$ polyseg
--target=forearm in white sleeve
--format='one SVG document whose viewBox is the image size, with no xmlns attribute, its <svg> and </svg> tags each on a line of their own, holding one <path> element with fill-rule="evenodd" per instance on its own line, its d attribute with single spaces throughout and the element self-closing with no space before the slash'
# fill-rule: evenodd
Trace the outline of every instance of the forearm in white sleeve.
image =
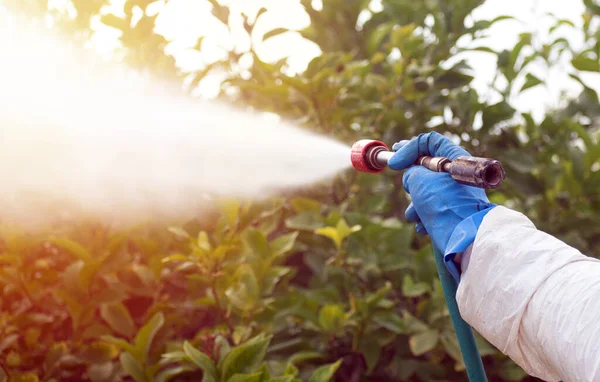
<svg viewBox="0 0 600 382">
<path fill-rule="evenodd" d="M 462 262 L 462 272 L 457 294 L 457 301 L 461 314 L 466 321 L 496 347 L 511 358 L 529 374 L 548 381 L 600 381 L 600 261 L 583 255 L 578 251 L 550 235 L 538 230 L 528 218 L 518 212 L 499 206 L 488 213 L 480 226 L 474 243 L 464 255 Z"/>
</svg>

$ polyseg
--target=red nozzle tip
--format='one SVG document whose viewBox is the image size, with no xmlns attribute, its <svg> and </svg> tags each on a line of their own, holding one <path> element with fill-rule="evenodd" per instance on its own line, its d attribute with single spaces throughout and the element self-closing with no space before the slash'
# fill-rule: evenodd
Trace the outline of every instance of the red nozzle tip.
<svg viewBox="0 0 600 382">
<path fill-rule="evenodd" d="M 378 173 L 382 172 L 385 168 L 377 168 L 372 164 L 368 162 L 368 153 L 372 148 L 377 147 L 383 147 L 389 151 L 389 149 L 386 144 L 382 142 L 377 140 L 372 140 L 367 139 L 358 141 L 352 146 L 351 153 L 351 162 L 354 168 L 359 171 L 363 172 L 372 173 Z"/>
</svg>

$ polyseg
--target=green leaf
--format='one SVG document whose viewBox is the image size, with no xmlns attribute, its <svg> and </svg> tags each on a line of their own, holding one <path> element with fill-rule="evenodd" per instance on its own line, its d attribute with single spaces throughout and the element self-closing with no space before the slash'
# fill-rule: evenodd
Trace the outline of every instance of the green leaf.
<svg viewBox="0 0 600 382">
<path fill-rule="evenodd" d="M 259 367 L 257 372 L 263 373 L 262 374 L 262 381 L 265 381 L 270 379 L 271 377 L 270 368 L 266 362 L 264 362 L 260 368 Z"/>
<path fill-rule="evenodd" d="M 288 363 L 284 372 L 284 375 L 291 376 L 296 376 L 299 374 L 299 370 L 293 363 L 289 362 Z"/>
<path fill-rule="evenodd" d="M 205 36 L 199 36 L 197 40 L 195 45 L 194 45 L 193 49 L 200 51 L 202 50 L 203 43 L 205 38 Z"/>
<path fill-rule="evenodd" d="M 230 228 L 235 227 L 238 220 L 239 213 L 240 209 L 240 202 L 236 200 L 221 200 L 221 206 L 224 212 L 226 219 L 226 221 Z"/>
<path fill-rule="evenodd" d="M 288 362 L 289 362 L 295 365 L 305 361 L 309 361 L 315 359 L 321 358 L 323 356 L 321 353 L 313 351 L 302 351 L 300 352 L 295 353 L 289 358 Z"/>
<path fill-rule="evenodd" d="M 410 22 L 410 24 L 399 26 L 394 27 L 390 33 L 390 40 L 391 46 L 399 48 L 403 55 L 411 55 L 415 52 L 421 49 L 422 40 L 413 37 L 414 32 L 416 28 L 416 24 Z"/>
<path fill-rule="evenodd" d="M 519 70 L 523 70 L 524 69 L 532 62 L 537 58 L 541 56 L 540 55 L 538 52 L 533 52 L 533 53 L 525 57 L 523 61 L 520 66 Z"/>
<path fill-rule="evenodd" d="M 278 256 L 290 251 L 293 247 L 295 243 L 297 237 L 299 233 L 298 232 L 295 232 L 283 235 L 282 235 L 270 242 L 271 253 L 275 256 Z"/>
<path fill-rule="evenodd" d="M 213 352 L 218 359 L 218 360 L 219 365 L 231 350 L 231 347 L 227 339 L 220 335 L 215 338 L 214 349 L 213 347 Z"/>
<path fill-rule="evenodd" d="M 148 266 L 141 264 L 133 264 L 131 268 L 132 270 L 139 279 L 145 288 L 149 289 L 153 289 L 155 286 L 155 279 L 154 275 L 152 271 Z"/>
<path fill-rule="evenodd" d="M 500 21 L 507 20 L 513 20 L 514 18 L 513 16 L 503 15 L 495 17 L 492 21 L 491 19 L 491 25 L 492 25 Z"/>
<path fill-rule="evenodd" d="M 431 329 L 426 331 L 416 334 L 410 337 L 409 344 L 411 351 L 415 356 L 419 356 L 424 354 L 434 349 L 438 343 L 439 337 L 439 333 L 437 329 Z"/>
<path fill-rule="evenodd" d="M 405 40 L 411 37 L 414 32 L 416 25 L 411 23 L 403 26 L 398 26 L 394 27 L 390 33 L 390 42 L 394 47 L 398 47 L 403 45 Z"/>
<path fill-rule="evenodd" d="M 543 81 L 533 75 L 529 73 L 526 76 L 526 81 L 522 87 L 521 88 L 520 92 L 522 92 L 528 89 L 541 84 L 543 83 Z"/>
<path fill-rule="evenodd" d="M 245 343 L 234 348 L 228 353 L 219 365 L 222 375 L 222 379 L 226 381 L 234 375 L 240 373 L 250 373 L 257 369 L 263 361 L 266 351 L 272 337 L 262 334 Z"/>
<path fill-rule="evenodd" d="M 406 334 L 409 332 L 403 319 L 396 314 L 392 312 L 388 312 L 384 314 L 378 314 L 374 316 L 373 321 L 382 327 L 396 334 Z"/>
<path fill-rule="evenodd" d="M 237 269 L 234 278 L 236 281 L 224 292 L 233 306 L 243 311 L 248 311 L 252 309 L 259 297 L 260 291 L 258 281 L 254 272 L 251 266 L 247 264 L 244 264 Z"/>
<path fill-rule="evenodd" d="M 409 333 L 413 333 L 422 332 L 428 330 L 429 328 L 426 324 L 416 318 L 406 311 L 402 311 L 403 317 L 403 319 L 405 327 L 408 332 Z"/>
<path fill-rule="evenodd" d="M 286 219 L 286 227 L 290 229 L 306 231 L 310 231 L 313 232 L 314 230 L 323 226 L 323 218 L 318 213 L 314 212 L 304 212 Z"/>
<path fill-rule="evenodd" d="M 371 63 L 374 64 L 378 64 L 384 61 L 386 58 L 385 54 L 384 54 L 381 52 L 376 52 L 371 59 Z"/>
<path fill-rule="evenodd" d="M 95 294 L 94 294 L 90 301 L 90 303 L 101 305 L 99 304 L 106 304 L 118 302 L 122 301 L 126 298 L 126 294 L 124 290 L 105 289 Z"/>
<path fill-rule="evenodd" d="M 85 248 L 79 244 L 69 239 L 63 238 L 53 238 L 48 241 L 56 246 L 67 251 L 69 253 L 74 256 L 78 259 L 82 260 L 86 263 L 90 262 L 92 259 L 90 252 Z"/>
<path fill-rule="evenodd" d="M 164 324 L 164 315 L 162 312 L 158 312 L 139 330 L 136 336 L 134 341 L 136 349 L 139 355 L 144 357 L 146 360 L 148 355 L 153 339 Z"/>
<path fill-rule="evenodd" d="M 264 35 L 262 40 L 264 41 L 268 39 L 284 33 L 289 32 L 289 29 L 285 28 L 276 28 L 264 34 Z"/>
<path fill-rule="evenodd" d="M 412 278 L 409 274 L 406 274 L 403 279 L 402 289 L 402 293 L 407 297 L 417 297 L 422 295 L 430 291 L 430 287 L 427 283 L 423 282 L 414 282 Z"/>
<path fill-rule="evenodd" d="M 169 256 L 168 256 L 161 259 L 161 262 L 165 264 L 172 262 L 175 262 L 186 261 L 189 259 L 188 256 L 181 254 L 174 254 Z"/>
<path fill-rule="evenodd" d="M 508 50 L 504 50 L 500 52 L 499 51 L 497 58 L 497 65 L 499 69 L 507 69 L 509 64 L 510 57 L 510 53 Z"/>
<path fill-rule="evenodd" d="M 570 20 L 566 19 L 560 19 L 554 24 L 556 25 L 551 26 L 549 30 L 549 33 L 551 33 L 556 30 L 556 29 L 562 25 L 567 25 L 573 28 L 575 28 L 575 24 Z"/>
<path fill-rule="evenodd" d="M 499 53 L 489 47 L 483 46 L 478 46 L 480 47 L 466 48 L 461 50 L 468 51 L 477 51 L 495 54 L 496 55 Z"/>
<path fill-rule="evenodd" d="M 130 339 L 134 335 L 135 329 L 135 324 L 127 308 L 121 303 L 115 303 L 111 304 L 105 304 L 100 307 L 100 315 L 114 331 Z"/>
<path fill-rule="evenodd" d="M 231 336 L 234 344 L 238 345 L 248 340 L 248 339 L 252 333 L 252 328 L 248 326 L 240 325 L 239 325 L 235 327 L 233 332 Z"/>
<path fill-rule="evenodd" d="M 569 76 L 573 79 L 580 83 L 583 87 L 585 92 L 589 94 L 589 98 L 591 98 L 594 102 L 598 103 L 598 95 L 596 91 L 588 86 L 587 85 L 580 77 L 574 74 L 570 73 Z"/>
<path fill-rule="evenodd" d="M 291 200 L 290 202 L 293 208 L 296 213 L 311 212 L 320 213 L 321 209 L 321 203 L 316 200 L 303 197 L 299 197 Z"/>
<path fill-rule="evenodd" d="M 287 275 L 291 274 L 293 269 L 289 267 L 283 267 L 275 266 L 269 268 L 266 273 L 263 280 L 263 294 L 268 295 L 272 293 L 275 287 L 280 280 Z"/>
<path fill-rule="evenodd" d="M 117 357 L 121 351 L 117 345 L 109 343 L 105 341 L 96 341 L 82 347 L 81 351 L 77 356 L 87 363 L 94 364 L 99 364 L 110 361 Z"/>
<path fill-rule="evenodd" d="M 120 355 L 120 362 L 123 370 L 137 382 L 150 382 L 150 381 L 145 374 L 144 370 L 142 366 L 130 353 L 125 352 Z"/>
<path fill-rule="evenodd" d="M 103 341 L 104 341 L 115 345 L 127 352 L 128 352 L 135 355 L 136 351 L 135 347 L 126 341 L 122 339 L 114 337 L 110 335 L 104 335 L 100 337 Z"/>
<path fill-rule="evenodd" d="M 379 303 L 392 289 L 392 284 L 388 281 L 386 281 L 385 285 L 376 291 L 375 293 L 371 294 L 367 297 L 366 302 L 369 306 L 370 309 L 374 309 Z"/>
<path fill-rule="evenodd" d="M 154 382 L 165 382 L 169 381 L 173 378 L 178 376 L 184 373 L 190 372 L 194 370 L 192 366 L 188 365 L 181 365 L 169 368 L 158 373 L 154 379 Z"/>
<path fill-rule="evenodd" d="M 363 355 L 365 359 L 367 366 L 368 373 L 374 369 L 378 362 L 381 354 L 382 348 L 378 341 L 377 336 L 364 336 L 360 342 L 358 349 Z"/>
<path fill-rule="evenodd" d="M 79 260 L 74 262 L 67 267 L 63 273 L 62 277 L 65 288 L 70 292 L 76 295 L 80 295 L 82 291 L 85 292 L 81 280 L 81 272 L 85 266 L 85 262 L 83 260 Z"/>
<path fill-rule="evenodd" d="M 87 294 L 89 287 L 93 281 L 102 264 L 97 260 L 92 260 L 84 266 L 79 274 L 79 280 L 82 290 Z"/>
<path fill-rule="evenodd" d="M 388 37 L 395 25 L 392 21 L 388 23 L 381 24 L 376 27 L 376 29 L 369 35 L 367 43 L 369 55 L 373 55 L 376 51 L 380 50 L 380 46 L 384 40 Z"/>
<path fill-rule="evenodd" d="M 524 47 L 531 44 L 532 34 L 527 32 L 519 34 L 520 39 L 513 49 L 510 53 L 509 60 L 509 68 L 512 69 L 514 68 L 517 60 L 523 48 Z"/>
<path fill-rule="evenodd" d="M 483 131 L 487 131 L 493 127 L 500 122 L 507 120 L 513 117 L 516 110 L 505 101 L 501 101 L 501 102 L 485 107 L 482 114 L 483 128 L 482 126 Z"/>
<path fill-rule="evenodd" d="M 183 229 L 184 228 L 176 227 L 169 227 L 168 230 L 170 232 L 181 238 L 190 239 L 191 237 L 188 232 Z"/>
<path fill-rule="evenodd" d="M 190 343 L 185 341 L 183 347 L 185 353 L 195 365 L 203 371 L 203 377 L 202 382 L 216 382 L 218 378 L 218 374 L 217 369 L 213 361 L 207 355 L 193 347 Z"/>
<path fill-rule="evenodd" d="M 585 174 L 584 153 L 580 148 L 576 147 L 569 147 L 569 156 L 571 160 L 573 174 L 578 182 L 583 182 L 584 174 Z"/>
<path fill-rule="evenodd" d="M 363 228 L 359 225 L 355 225 L 351 227 L 349 227 L 344 219 L 340 219 L 337 224 L 336 228 L 342 240 L 354 233 L 359 231 Z"/>
<path fill-rule="evenodd" d="M 309 382 L 327 382 L 331 380 L 335 374 L 342 362 L 342 360 L 338 360 L 338 361 L 332 364 L 322 366 L 316 369 L 312 376 L 310 377 Z"/>
<path fill-rule="evenodd" d="M 249 229 L 244 232 L 243 236 L 243 240 L 247 248 L 249 248 L 255 256 L 264 259 L 268 259 L 271 255 L 271 251 L 267 240 L 265 236 L 261 231 L 254 229 Z"/>
<path fill-rule="evenodd" d="M 174 351 L 166 353 L 165 353 L 161 355 L 161 358 L 166 359 L 170 361 L 180 362 L 185 360 L 189 358 L 188 357 L 185 352 L 181 351 Z"/>
<path fill-rule="evenodd" d="M 342 329 L 344 325 L 345 321 L 345 313 L 340 305 L 330 304 L 331 305 L 326 305 L 319 311 L 318 320 L 319 326 L 324 330 L 328 332 L 335 333 Z"/>
<path fill-rule="evenodd" d="M 342 240 L 339 235 L 339 233 L 337 229 L 333 227 L 322 227 L 324 228 L 319 228 L 314 231 L 317 234 L 322 236 L 327 237 L 333 241 L 335 245 L 338 250 L 342 248 L 341 247 Z"/>
<path fill-rule="evenodd" d="M 206 65 L 203 69 L 199 70 L 194 73 L 193 78 L 189 86 L 191 90 L 192 89 L 196 88 L 202 80 L 208 76 L 212 71 L 217 69 L 221 67 L 221 61 L 217 61 L 210 64 Z"/>
<path fill-rule="evenodd" d="M 126 20 L 120 18 L 113 14 L 106 14 L 101 16 L 101 22 L 106 25 L 117 29 L 123 31 L 128 30 L 129 26 Z"/>
<path fill-rule="evenodd" d="M 204 251 L 209 253 L 212 249 L 212 248 L 208 235 L 205 231 L 200 231 L 198 235 L 197 242 L 198 247 Z"/>
<path fill-rule="evenodd" d="M 227 380 L 227 382 L 261 382 L 263 373 L 261 372 L 256 372 L 258 373 L 246 374 L 236 374 Z"/>
<path fill-rule="evenodd" d="M 440 336 L 440 340 L 443 346 L 446 351 L 457 363 L 457 365 L 464 365 L 462 354 L 455 332 L 451 331 L 444 331 Z"/>
<path fill-rule="evenodd" d="M 344 219 L 339 219 L 335 227 L 327 227 L 319 228 L 314 231 L 316 234 L 330 238 L 334 243 L 337 249 L 340 250 L 344 239 L 353 233 L 358 231 L 362 228 L 359 224 L 352 227 L 349 227 Z"/>
<path fill-rule="evenodd" d="M 212 5 L 213 6 L 212 13 L 217 19 L 223 23 L 223 24 L 228 25 L 228 23 L 230 12 L 229 8 L 226 6 L 221 5 L 217 0 L 208 0 Z"/>
<path fill-rule="evenodd" d="M 325 227 L 321 228 L 317 228 L 314 232 L 318 235 L 324 236 L 332 240 L 338 250 L 342 247 L 342 240 L 340 237 L 338 230 L 333 227 Z"/>
<path fill-rule="evenodd" d="M 263 7 L 261 7 L 257 12 L 257 14 L 255 16 L 255 20 L 259 20 L 257 19 L 263 14 L 267 12 L 267 8 Z"/>
<path fill-rule="evenodd" d="M 575 69 L 582 71 L 600 72 L 600 63 L 598 59 L 594 59 L 581 54 L 572 59 L 571 63 Z"/>
<path fill-rule="evenodd" d="M 488 29 L 489 28 L 494 24 L 500 21 L 512 19 L 514 19 L 512 16 L 502 15 L 490 20 L 481 20 L 477 21 L 471 29 L 473 31 Z"/>
</svg>

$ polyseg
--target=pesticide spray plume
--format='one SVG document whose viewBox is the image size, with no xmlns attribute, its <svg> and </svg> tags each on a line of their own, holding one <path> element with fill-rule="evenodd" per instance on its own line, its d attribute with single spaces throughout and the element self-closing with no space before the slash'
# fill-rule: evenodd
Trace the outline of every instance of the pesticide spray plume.
<svg viewBox="0 0 600 382">
<path fill-rule="evenodd" d="M 108 222 L 134 223 L 149 219 L 187 219 L 202 213 L 203 207 L 213 202 L 213 195 L 243 199 L 263 199 L 282 191 L 326 180 L 350 166 L 348 159 L 350 148 L 333 140 L 299 129 L 290 124 L 216 103 L 193 100 L 170 86 L 124 68 L 105 64 L 94 58 L 93 54 L 75 49 L 49 33 L 45 28 L 21 27 L 22 23 L 0 15 L 0 32 L 3 37 L 3 58 L 0 65 L 0 221 L 39 225 L 62 219 L 99 218 Z"/>
</svg>

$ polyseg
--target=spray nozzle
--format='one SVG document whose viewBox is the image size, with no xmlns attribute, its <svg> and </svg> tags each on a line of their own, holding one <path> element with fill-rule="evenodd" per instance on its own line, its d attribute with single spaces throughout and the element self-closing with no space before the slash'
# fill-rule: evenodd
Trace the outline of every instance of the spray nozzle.
<svg viewBox="0 0 600 382">
<path fill-rule="evenodd" d="M 501 163 L 495 159 L 463 156 L 452 160 L 442 157 L 432 157 L 424 156 L 417 159 L 416 165 L 420 165 L 425 167 L 432 171 L 441 172 L 447 172 L 459 183 L 471 186 L 487 189 L 494 189 L 499 187 L 505 177 L 505 172 Z M 351 161 L 354 168 L 358 171 L 372 173 L 381 173 L 387 166 L 389 160 L 394 154 L 383 142 L 376 140 L 359 140 L 352 146 L 351 155 Z"/>
<path fill-rule="evenodd" d="M 372 173 L 378 173 L 384 170 L 387 165 L 387 160 L 379 159 L 379 156 L 383 153 L 389 153 L 393 155 L 393 152 L 390 152 L 388 147 L 383 142 L 376 140 L 368 140 L 367 139 L 358 141 L 352 146 L 351 155 L 351 161 L 354 168 L 358 171 Z"/>
</svg>

